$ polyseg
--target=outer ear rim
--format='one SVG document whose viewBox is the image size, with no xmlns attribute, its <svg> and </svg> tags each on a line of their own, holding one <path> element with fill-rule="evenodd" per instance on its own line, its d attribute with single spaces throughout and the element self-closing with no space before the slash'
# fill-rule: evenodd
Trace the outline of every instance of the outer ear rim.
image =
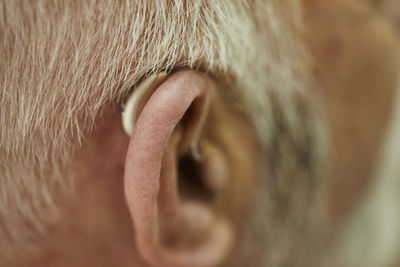
<svg viewBox="0 0 400 267">
<path fill-rule="evenodd" d="M 215 221 L 213 228 L 205 241 L 193 248 L 181 250 L 164 246 L 160 239 L 159 226 L 158 195 L 160 191 L 161 166 L 165 151 L 173 130 L 178 124 L 189 107 L 198 99 L 198 105 L 203 106 L 207 103 L 207 88 L 210 84 L 204 75 L 191 71 L 183 71 L 175 74 L 170 78 L 174 83 L 164 84 L 151 96 L 137 122 L 137 127 L 134 132 L 128 149 L 125 173 L 125 196 L 136 229 L 138 246 L 139 250 L 148 263 L 158 266 L 212 266 L 221 263 L 226 257 L 232 244 L 233 233 L 231 225 L 226 221 L 212 215 Z M 189 221 L 193 221 L 184 210 L 187 203 L 180 207 L 181 216 Z M 167 107 L 175 107 L 176 111 L 164 112 Z M 153 152 L 148 153 L 151 145 L 156 146 Z M 149 129 L 145 130 L 145 123 L 150 123 Z M 149 141 L 153 136 L 155 144 Z M 200 115 L 198 122 L 203 123 Z M 179 99 L 174 98 L 174 93 Z M 200 203 L 199 208 L 204 208 Z M 213 212 L 207 208 L 207 212 Z"/>
<path fill-rule="evenodd" d="M 123 104 L 122 121 L 123 128 L 128 136 L 132 136 L 135 125 L 140 114 L 145 104 L 160 84 L 166 80 L 167 76 L 167 72 L 161 72 L 157 74 L 153 74 L 140 83 L 128 97 L 128 100 Z"/>
<path fill-rule="evenodd" d="M 165 71 L 160 73 L 151 75 L 139 84 L 128 97 L 127 101 L 122 106 L 123 109 L 122 114 L 122 124 L 124 130 L 128 136 L 132 136 L 136 123 L 146 103 L 158 87 L 167 79 L 168 75 Z M 187 134 L 189 137 L 182 142 L 183 150 L 189 149 L 194 159 L 199 161 L 201 158 L 201 154 L 199 150 L 199 143 L 202 131 L 204 127 L 208 115 L 211 98 L 210 94 L 206 94 L 204 104 L 203 112 L 197 117 L 195 123 L 192 123 L 197 127 L 189 127 L 191 128 Z M 209 86 L 214 86 L 209 83 Z"/>
</svg>

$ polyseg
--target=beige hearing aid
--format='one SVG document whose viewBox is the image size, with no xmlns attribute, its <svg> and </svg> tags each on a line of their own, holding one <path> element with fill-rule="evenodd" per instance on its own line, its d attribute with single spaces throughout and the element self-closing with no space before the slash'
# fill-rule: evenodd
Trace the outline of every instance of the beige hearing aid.
<svg viewBox="0 0 400 267">
<path fill-rule="evenodd" d="M 132 135 L 137 120 L 145 104 L 158 86 L 167 78 L 167 72 L 162 72 L 157 74 L 154 74 L 148 77 L 143 81 L 136 87 L 128 98 L 125 104 L 123 105 L 122 120 L 123 127 L 128 136 Z"/>
<path fill-rule="evenodd" d="M 141 82 L 132 92 L 123 106 L 122 119 L 123 127 L 128 136 L 132 136 L 135 125 L 138 118 L 145 105 L 151 96 L 160 85 L 166 80 L 168 76 L 166 72 L 159 72 L 161 73 L 151 75 Z M 201 156 L 199 149 L 199 142 L 206 119 L 208 115 L 210 98 L 208 93 L 205 98 L 205 102 L 200 115 L 196 117 L 195 121 L 190 124 L 186 132 L 186 137 L 183 141 L 183 147 L 188 147 L 189 148 L 194 159 L 200 160 Z"/>
</svg>

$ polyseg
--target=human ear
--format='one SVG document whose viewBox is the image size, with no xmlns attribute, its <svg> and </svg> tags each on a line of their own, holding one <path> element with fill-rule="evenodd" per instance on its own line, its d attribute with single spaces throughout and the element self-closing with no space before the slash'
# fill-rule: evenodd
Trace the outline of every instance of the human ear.
<svg viewBox="0 0 400 267">
<path fill-rule="evenodd" d="M 217 212 L 213 203 L 200 198 L 190 198 L 190 192 L 184 192 L 185 188 L 177 186 L 181 177 L 179 159 L 190 157 L 199 167 L 193 168 L 189 175 L 200 176 L 208 189 L 218 195 L 236 174 L 253 176 L 255 167 L 250 155 L 246 159 L 238 154 L 247 154 L 249 147 L 238 148 L 240 134 L 222 133 L 226 137 L 222 142 L 215 142 L 217 133 L 206 124 L 225 123 L 218 120 L 218 115 L 210 119 L 209 110 L 218 107 L 215 84 L 204 75 L 191 70 L 186 70 L 174 74 L 165 81 L 164 75 L 152 77 L 146 86 L 150 92 L 136 99 L 133 106 L 128 103 L 124 115 L 124 124 L 134 123 L 126 158 L 124 179 L 125 196 L 133 222 L 138 249 L 146 262 L 154 266 L 213 266 L 221 264 L 229 253 L 234 241 L 234 227 L 229 216 Z M 213 143 L 202 139 L 208 130 L 214 138 Z M 234 173 L 232 172 L 234 160 L 239 161 L 240 168 Z M 136 115 L 128 115 L 132 112 L 139 115 L 135 124 Z M 253 177 L 245 177 L 250 182 Z M 243 192 L 246 196 L 246 189 L 242 187 Z M 234 145 L 234 149 L 225 148 Z M 229 124 L 241 125 L 225 121 Z"/>
</svg>

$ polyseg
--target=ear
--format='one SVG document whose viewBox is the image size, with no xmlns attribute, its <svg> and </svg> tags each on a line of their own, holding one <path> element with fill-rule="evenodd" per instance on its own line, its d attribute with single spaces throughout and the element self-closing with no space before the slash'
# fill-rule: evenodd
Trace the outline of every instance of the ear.
<svg viewBox="0 0 400 267">
<path fill-rule="evenodd" d="M 125 183 L 125 197 L 133 220 L 138 249 L 145 260 L 150 264 L 156 266 L 215 266 L 223 262 L 232 246 L 234 238 L 234 228 L 229 216 L 217 215 L 213 203 L 202 198 L 192 198 L 193 194 L 182 185 L 178 189 L 178 182 L 182 179 L 194 179 L 186 176 L 198 176 L 209 190 L 217 194 L 230 182 L 232 160 L 240 160 L 248 148 L 223 149 L 223 146 L 237 146 L 240 141 L 239 135 L 226 133 L 223 129 L 217 130 L 225 135 L 221 146 L 216 142 L 209 142 L 203 139 L 206 130 L 217 116 L 212 119 L 208 116 L 210 108 L 221 111 L 216 95 L 216 89 L 214 83 L 204 75 L 190 70 L 175 73 L 163 83 L 165 75 L 152 76 L 144 82 L 145 86 L 137 88 L 139 97 L 132 97 L 134 104 L 128 103 L 124 113 L 124 124 L 134 124 L 136 114 L 140 114 L 134 127 L 126 158 L 124 179 Z M 254 166 L 250 156 L 241 162 L 240 169 L 251 170 Z M 249 171 L 237 171 L 241 175 L 249 175 Z M 246 188 L 241 186 L 242 194 L 246 195 Z M 194 190 L 200 190 L 199 184 Z M 143 94 L 144 91 L 155 92 Z M 195 162 L 196 169 L 190 161 Z M 201 152 L 197 149 L 200 144 Z M 216 131 L 215 127 L 209 131 Z"/>
</svg>

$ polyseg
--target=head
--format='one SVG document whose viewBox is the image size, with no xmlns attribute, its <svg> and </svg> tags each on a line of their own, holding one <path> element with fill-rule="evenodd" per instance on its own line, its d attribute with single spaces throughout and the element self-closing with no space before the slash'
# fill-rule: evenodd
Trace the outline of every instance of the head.
<svg viewBox="0 0 400 267">
<path fill-rule="evenodd" d="M 397 112 L 399 60 L 395 13 L 386 11 L 390 1 L 303 1 L 241 1 L 163 2 L 131 1 L 91 3 L 42 1 L 1 3 L 0 90 L 0 263 L 19 265 L 129 266 L 239 266 L 250 262 L 255 266 L 283 266 L 300 264 L 306 266 L 388 266 L 399 248 L 400 215 L 396 210 L 400 172 L 395 161 L 400 150 L 396 136 L 400 121 Z M 165 71 L 169 76 L 154 85 L 153 93 L 144 98 L 132 134 L 127 134 L 123 127 L 122 113 L 126 104 L 147 77 Z M 191 145 L 194 139 L 199 153 L 196 157 Z"/>
</svg>

